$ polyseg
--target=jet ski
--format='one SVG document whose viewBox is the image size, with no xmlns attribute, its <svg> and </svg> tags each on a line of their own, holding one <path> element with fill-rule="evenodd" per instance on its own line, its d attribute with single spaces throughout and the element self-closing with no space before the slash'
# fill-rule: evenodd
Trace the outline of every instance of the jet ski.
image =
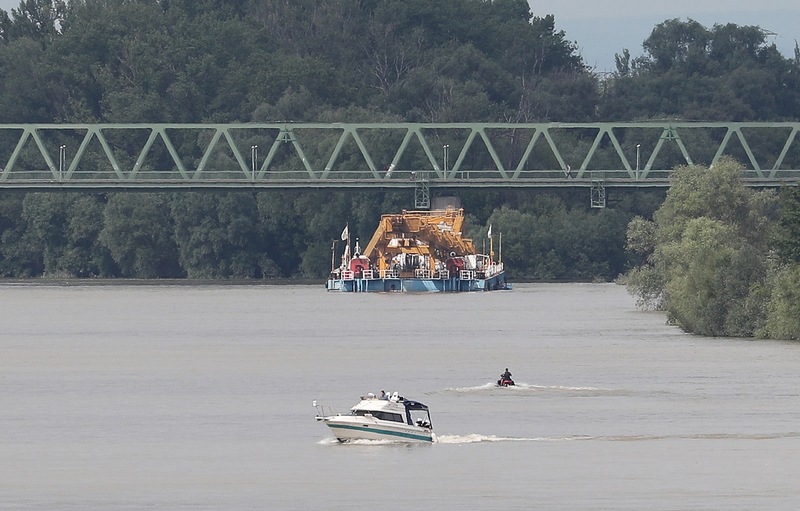
<svg viewBox="0 0 800 511">
<path fill-rule="evenodd" d="M 497 381 L 497 385 L 503 387 L 514 386 L 515 382 L 510 378 L 502 378 Z"/>
</svg>

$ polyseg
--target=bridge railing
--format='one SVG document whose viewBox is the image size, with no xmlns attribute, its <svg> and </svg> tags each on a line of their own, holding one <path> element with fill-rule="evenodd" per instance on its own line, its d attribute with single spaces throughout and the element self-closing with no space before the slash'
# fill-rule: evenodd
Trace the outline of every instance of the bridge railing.
<svg viewBox="0 0 800 511">
<path fill-rule="evenodd" d="M 746 166 L 745 179 L 759 187 L 800 180 L 800 123 L 697 123 L 667 121 L 628 123 L 459 123 L 448 124 L 388 123 L 109 124 L 0 124 L 0 188 L 49 189 L 185 188 L 410 187 L 422 179 L 430 186 L 479 187 L 589 186 L 601 180 L 608 186 L 667 186 L 673 167 L 696 163 L 712 165 L 726 155 L 737 159 Z"/>
</svg>

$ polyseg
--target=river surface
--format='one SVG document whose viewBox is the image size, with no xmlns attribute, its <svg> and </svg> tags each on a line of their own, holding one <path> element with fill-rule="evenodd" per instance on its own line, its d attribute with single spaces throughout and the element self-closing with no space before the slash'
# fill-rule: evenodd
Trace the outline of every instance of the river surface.
<svg viewBox="0 0 800 511">
<path fill-rule="evenodd" d="M 664 314 L 638 311 L 623 287 L 611 284 L 519 284 L 510 292 L 459 294 L 327 294 L 321 286 L 73 285 L 0 284 L 0 509 L 199 509 L 564 510 L 792 510 L 800 508 L 800 343 L 694 337 L 666 324 Z M 312 400 L 343 413 L 363 394 L 384 389 L 429 404 L 439 442 L 430 446 L 372 442 L 337 444 L 326 426 L 315 421 Z M 515 388 L 494 388 L 493 383 L 507 366 L 519 385 Z"/>
</svg>

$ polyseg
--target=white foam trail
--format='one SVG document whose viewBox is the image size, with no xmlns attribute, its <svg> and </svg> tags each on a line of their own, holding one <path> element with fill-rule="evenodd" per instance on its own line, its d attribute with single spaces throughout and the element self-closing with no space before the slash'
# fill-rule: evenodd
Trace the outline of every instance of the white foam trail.
<svg viewBox="0 0 800 511">
<path fill-rule="evenodd" d="M 464 444 L 489 442 L 538 442 L 561 441 L 583 439 L 583 437 L 576 437 L 572 438 L 564 437 L 555 438 L 541 437 L 528 438 L 520 437 L 500 437 L 493 435 L 471 434 L 467 435 L 444 435 L 438 436 L 438 443 L 447 444 Z"/>
<path fill-rule="evenodd" d="M 686 440 L 710 439 L 723 440 L 770 440 L 790 438 L 800 438 L 800 432 L 785 432 L 787 433 L 743 434 L 720 433 L 704 434 L 669 435 L 598 436 L 538 437 L 508 437 L 478 434 L 458 435 L 441 435 L 436 437 L 435 443 L 444 444 L 464 444 L 510 442 L 558 442 L 581 441 L 622 442 L 658 441 L 671 439 Z M 352 440 L 342 444 L 334 438 L 325 438 L 317 443 L 321 445 L 355 445 L 372 446 L 404 444 L 404 441 L 382 440 L 368 440 L 364 439 Z"/>
<path fill-rule="evenodd" d="M 706 440 L 710 439 L 723 440 L 770 440 L 792 438 L 800 438 L 800 432 L 787 432 L 786 433 L 744 434 L 717 433 L 711 434 L 663 435 L 604 436 L 536 437 L 532 438 L 516 437 L 500 437 L 492 435 L 471 434 L 467 435 L 443 435 L 438 437 L 438 443 L 447 444 L 464 444 L 488 442 L 555 442 L 578 441 L 624 442 L 656 441 L 673 439 L 684 440 Z"/>
<path fill-rule="evenodd" d="M 614 389 L 605 388 L 597 387 L 583 386 L 579 387 L 565 386 L 548 386 L 530 385 L 522 383 L 518 385 L 523 388 L 527 388 L 541 390 L 575 391 L 578 392 L 614 392 Z"/>
<path fill-rule="evenodd" d="M 354 439 L 344 442 L 351 445 L 388 445 L 400 443 L 406 443 L 401 440 L 392 440 L 384 439 L 380 440 L 360 439 Z"/>
<path fill-rule="evenodd" d="M 466 393 L 500 389 L 511 392 L 515 391 L 534 390 L 560 391 L 573 392 L 615 392 L 615 390 L 607 388 L 586 386 L 551 386 L 535 385 L 522 382 L 513 386 L 501 387 L 492 382 L 490 382 L 479 386 L 465 387 L 452 387 L 444 388 L 445 392 Z"/>
<path fill-rule="evenodd" d="M 465 393 L 479 391 L 487 390 L 499 387 L 495 384 L 490 382 L 480 386 L 469 387 L 445 388 L 445 391 L 448 392 Z"/>
<path fill-rule="evenodd" d="M 406 442 L 402 440 L 390 440 L 386 439 L 382 440 L 356 439 L 349 440 L 343 443 L 335 438 L 326 438 L 317 442 L 320 445 L 339 445 L 343 444 L 348 445 L 384 445 L 401 444 Z"/>
</svg>

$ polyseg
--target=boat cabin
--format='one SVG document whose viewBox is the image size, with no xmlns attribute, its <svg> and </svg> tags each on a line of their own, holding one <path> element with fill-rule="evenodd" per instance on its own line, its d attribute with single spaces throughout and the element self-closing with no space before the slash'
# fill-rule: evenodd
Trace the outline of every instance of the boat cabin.
<svg viewBox="0 0 800 511">
<path fill-rule="evenodd" d="M 356 405 L 351 410 L 351 415 L 358 416 L 370 416 L 376 419 L 433 429 L 432 428 L 428 406 L 418 402 L 405 399 L 395 394 L 388 399 L 382 399 L 375 397 L 365 397 Z"/>
</svg>

